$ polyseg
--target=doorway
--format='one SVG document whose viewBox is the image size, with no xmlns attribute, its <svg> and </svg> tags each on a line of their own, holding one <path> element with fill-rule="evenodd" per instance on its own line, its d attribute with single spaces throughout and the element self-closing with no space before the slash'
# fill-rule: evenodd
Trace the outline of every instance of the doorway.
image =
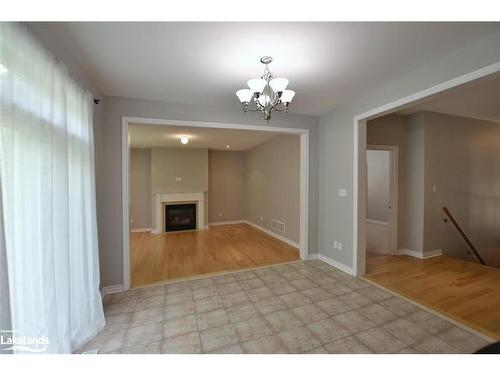
<svg viewBox="0 0 500 375">
<path fill-rule="evenodd" d="M 366 210 L 366 258 L 372 258 L 393 253 L 397 250 L 397 205 L 398 183 L 397 174 L 398 146 L 367 145 L 367 197 L 366 201 L 367 205 Z"/>
</svg>

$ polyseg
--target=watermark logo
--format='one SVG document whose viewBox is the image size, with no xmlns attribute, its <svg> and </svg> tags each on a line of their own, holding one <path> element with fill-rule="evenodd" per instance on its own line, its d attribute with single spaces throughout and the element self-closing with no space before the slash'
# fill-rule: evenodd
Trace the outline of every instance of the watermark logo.
<svg viewBox="0 0 500 375">
<path fill-rule="evenodd" d="M 38 353 L 42 353 L 46 351 L 49 343 L 48 337 L 44 336 L 38 337 L 34 337 L 19 335 L 17 335 L 17 331 L 5 330 L 0 330 L 0 347 L 2 351 L 9 352 L 21 352 Z"/>
</svg>

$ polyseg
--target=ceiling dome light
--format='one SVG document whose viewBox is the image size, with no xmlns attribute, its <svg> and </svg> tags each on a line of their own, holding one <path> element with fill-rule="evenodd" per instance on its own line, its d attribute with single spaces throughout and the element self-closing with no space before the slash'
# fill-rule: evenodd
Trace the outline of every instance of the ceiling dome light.
<svg viewBox="0 0 500 375">
<path fill-rule="evenodd" d="M 185 145 L 186 144 L 190 143 L 189 142 L 189 137 L 187 136 L 183 136 L 180 138 L 180 142 Z"/>
<path fill-rule="evenodd" d="M 269 122 L 273 111 L 284 112 L 288 112 L 289 104 L 296 93 L 292 90 L 286 90 L 289 82 L 287 78 L 273 78 L 268 66 L 273 61 L 272 57 L 264 56 L 260 60 L 265 66 L 264 73 L 261 78 L 250 79 L 247 83 L 249 89 L 241 89 L 235 93 L 242 104 L 244 112 L 251 111 L 260 111 L 267 122 Z"/>
</svg>

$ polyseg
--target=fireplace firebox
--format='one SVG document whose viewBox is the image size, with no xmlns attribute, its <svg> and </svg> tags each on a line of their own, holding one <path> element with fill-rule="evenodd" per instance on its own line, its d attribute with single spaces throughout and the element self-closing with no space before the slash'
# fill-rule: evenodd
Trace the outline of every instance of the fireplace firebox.
<svg viewBox="0 0 500 375">
<path fill-rule="evenodd" d="M 196 221 L 197 217 L 196 212 L 196 203 L 190 203 L 186 204 L 169 204 L 165 205 L 165 232 L 176 231 L 191 230 L 196 229 Z"/>
</svg>

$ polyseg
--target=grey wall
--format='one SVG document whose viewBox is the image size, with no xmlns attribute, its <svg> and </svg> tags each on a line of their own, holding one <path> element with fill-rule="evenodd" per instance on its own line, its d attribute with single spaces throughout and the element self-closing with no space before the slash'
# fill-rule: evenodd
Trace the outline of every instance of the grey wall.
<svg viewBox="0 0 500 375">
<path fill-rule="evenodd" d="M 151 187 L 152 193 L 177 193 L 208 192 L 208 149 L 169 147 L 158 147 L 151 149 Z M 180 181 L 175 180 L 180 177 Z"/>
<path fill-rule="evenodd" d="M 300 137 L 295 135 L 279 135 L 257 146 L 246 153 L 245 180 L 246 187 L 245 216 L 247 220 L 272 231 L 271 220 L 274 219 L 285 223 L 285 233 L 279 233 L 295 242 L 299 242 L 300 236 Z"/>
<path fill-rule="evenodd" d="M 424 212 L 424 127 L 421 113 L 410 116 L 389 115 L 369 121 L 367 125 L 367 144 L 398 146 L 398 239 L 397 243 L 398 249 L 407 249 L 423 252 Z"/>
<path fill-rule="evenodd" d="M 367 172 L 368 176 L 367 181 L 367 219 L 389 223 L 390 188 L 390 152 L 382 150 L 367 150 Z"/>
<path fill-rule="evenodd" d="M 464 259 L 475 260 L 474 256 L 467 254 L 467 247 L 450 223 L 446 224 L 442 221 L 444 217 L 441 207 L 447 206 L 482 255 L 488 265 L 500 267 L 500 124 L 497 123 L 429 112 L 425 112 L 425 209 L 424 250 L 442 249 L 445 254 Z M 433 193 L 432 185 L 438 189 Z"/>
<path fill-rule="evenodd" d="M 237 151 L 223 151 L 209 150 L 209 192 L 208 196 L 209 202 L 209 223 L 229 221 L 237 221 L 244 220 L 245 184 L 245 152 Z"/>
<path fill-rule="evenodd" d="M 122 236 L 121 163 L 121 128 L 122 116 L 128 116 L 212 122 L 234 123 L 267 126 L 266 122 L 256 113 L 243 113 L 237 103 L 227 108 L 220 108 L 134 99 L 118 97 L 105 97 L 103 101 L 105 110 L 102 129 L 100 129 L 100 149 L 96 154 L 102 167 L 96 173 L 98 188 L 98 217 L 102 286 L 122 284 L 123 277 Z M 277 127 L 304 128 L 310 130 L 309 181 L 309 253 L 317 253 L 318 203 L 318 137 L 317 118 L 312 116 L 278 113 L 273 116 L 270 124 Z"/>
<path fill-rule="evenodd" d="M 151 221 L 151 201 L 152 197 L 151 182 L 151 149 L 130 149 L 130 171 L 129 175 L 130 189 L 130 208 L 129 212 L 130 218 L 130 225 L 131 229 L 152 228 Z"/>
<path fill-rule="evenodd" d="M 353 117 L 372 109 L 447 81 L 494 63 L 500 62 L 500 33 L 496 33 L 467 46 L 400 77 L 396 77 L 385 85 L 373 90 L 367 91 L 365 95 L 349 102 L 343 103 L 336 109 L 320 117 L 319 144 L 319 248 L 321 253 L 351 268 L 353 261 L 353 223 L 354 203 L 353 199 L 354 143 L 354 126 Z M 339 251 L 333 248 L 333 240 L 343 241 L 343 250 Z M 338 188 L 347 188 L 347 197 L 338 197 Z"/>
</svg>

